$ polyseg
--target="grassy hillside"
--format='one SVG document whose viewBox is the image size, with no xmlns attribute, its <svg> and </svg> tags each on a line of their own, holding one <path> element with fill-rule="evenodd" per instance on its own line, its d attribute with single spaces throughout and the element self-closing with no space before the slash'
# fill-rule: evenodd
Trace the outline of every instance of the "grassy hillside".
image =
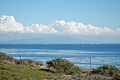
<svg viewBox="0 0 120 80">
<path fill-rule="evenodd" d="M 62 75 L 60 74 L 53 74 L 53 73 L 41 70 L 34 67 L 28 67 L 20 65 L 12 65 L 1 63 L 0 64 L 0 80 L 10 80 L 8 79 L 12 80 L 16 80 L 14 79 L 18 80 L 16 79 L 22 80 L 26 79 L 24 80 L 43 80 L 49 78 L 51 76 L 52 76 L 56 77 Z"/>
<path fill-rule="evenodd" d="M 43 65 L 40 64 L 40 66 L 26 65 L 22 64 L 22 60 L 21 59 L 21 64 L 17 62 L 20 62 L 20 60 L 17 60 L 17 61 L 11 57 L 10 57 L 4 53 L 2 52 L 0 52 L 0 59 L 2 59 L 2 61 L 0 61 L 0 80 L 41 80 L 48 79 L 50 77 L 58 77 L 64 74 L 62 73 L 53 73 L 47 69 L 46 69 L 39 67 Z M 10 64 L 3 61 L 4 59 L 6 60 L 7 58 L 8 62 L 10 58 L 11 59 L 15 62 L 17 63 L 12 63 Z M 27 58 L 26 61 L 28 61 Z M 33 60 L 33 62 L 32 65 L 34 62 Z"/>
</svg>

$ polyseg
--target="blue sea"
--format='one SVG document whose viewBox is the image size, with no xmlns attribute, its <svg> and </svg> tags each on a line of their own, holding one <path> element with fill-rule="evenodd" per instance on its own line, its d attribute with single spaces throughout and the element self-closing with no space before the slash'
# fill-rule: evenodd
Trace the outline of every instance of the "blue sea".
<svg viewBox="0 0 120 80">
<path fill-rule="evenodd" d="M 13 57 L 17 59 L 21 58 L 20 57 L 24 59 L 31 59 L 36 61 L 40 61 L 44 64 L 48 61 L 53 59 L 56 58 L 64 58 L 69 60 L 75 64 L 75 65 L 87 68 L 91 67 L 90 66 L 90 57 L 91 59 L 92 67 L 97 67 L 101 65 L 106 65 L 104 64 L 113 65 L 119 67 L 120 67 L 120 44 L 0 44 L 0 51 L 4 52 Z"/>
</svg>

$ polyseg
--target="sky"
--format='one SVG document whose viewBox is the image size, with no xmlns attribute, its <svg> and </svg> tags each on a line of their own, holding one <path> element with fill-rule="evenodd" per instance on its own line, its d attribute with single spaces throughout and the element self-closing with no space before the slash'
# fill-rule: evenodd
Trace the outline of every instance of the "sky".
<svg viewBox="0 0 120 80">
<path fill-rule="evenodd" d="M 21 44 L 22 43 L 35 43 L 33 44 L 40 43 L 120 43 L 120 0 L 0 0 L 0 43 L 17 43 Z M 8 37 L 10 36 L 11 38 Z"/>
</svg>

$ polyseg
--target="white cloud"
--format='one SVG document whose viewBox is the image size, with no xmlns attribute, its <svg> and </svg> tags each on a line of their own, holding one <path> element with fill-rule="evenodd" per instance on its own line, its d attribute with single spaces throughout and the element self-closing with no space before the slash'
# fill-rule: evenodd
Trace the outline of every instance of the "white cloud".
<svg viewBox="0 0 120 80">
<path fill-rule="evenodd" d="M 0 31 L 4 31 L 9 32 L 10 30 L 10 32 L 14 31 L 18 32 L 22 32 L 24 27 L 23 26 L 21 23 L 15 21 L 14 17 L 12 16 L 1 16 L 0 19 Z"/>
<path fill-rule="evenodd" d="M 113 35 L 120 36 L 120 31 L 119 27 L 118 29 L 113 29 L 106 27 L 99 27 L 92 25 L 80 23 L 71 22 L 67 22 L 63 20 L 58 20 L 53 23 L 48 25 L 38 24 L 33 24 L 28 26 L 24 26 L 20 23 L 15 20 L 13 16 L 1 16 L 0 19 L 0 31 L 3 32 L 11 32 L 26 33 L 31 33 L 46 34 L 62 34 L 77 35 L 77 36 L 82 35 L 92 36 L 105 35 L 109 36 Z"/>
</svg>

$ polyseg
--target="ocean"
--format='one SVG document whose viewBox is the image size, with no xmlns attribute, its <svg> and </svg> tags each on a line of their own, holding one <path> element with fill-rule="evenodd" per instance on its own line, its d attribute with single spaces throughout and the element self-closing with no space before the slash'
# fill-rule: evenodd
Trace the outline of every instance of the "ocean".
<svg viewBox="0 0 120 80">
<path fill-rule="evenodd" d="M 96 67 L 107 64 L 109 65 L 113 65 L 119 67 L 120 67 L 120 44 L 0 44 L 0 51 L 3 52 L 4 52 L 13 57 L 17 59 L 21 58 L 20 57 L 24 59 L 31 59 L 36 61 L 40 61 L 44 64 L 48 61 L 57 58 L 62 58 L 67 59 L 74 63 L 75 65 L 80 66 L 85 68 L 89 68 L 90 66 L 90 57 L 91 59 L 91 63 L 92 67 Z"/>
</svg>

